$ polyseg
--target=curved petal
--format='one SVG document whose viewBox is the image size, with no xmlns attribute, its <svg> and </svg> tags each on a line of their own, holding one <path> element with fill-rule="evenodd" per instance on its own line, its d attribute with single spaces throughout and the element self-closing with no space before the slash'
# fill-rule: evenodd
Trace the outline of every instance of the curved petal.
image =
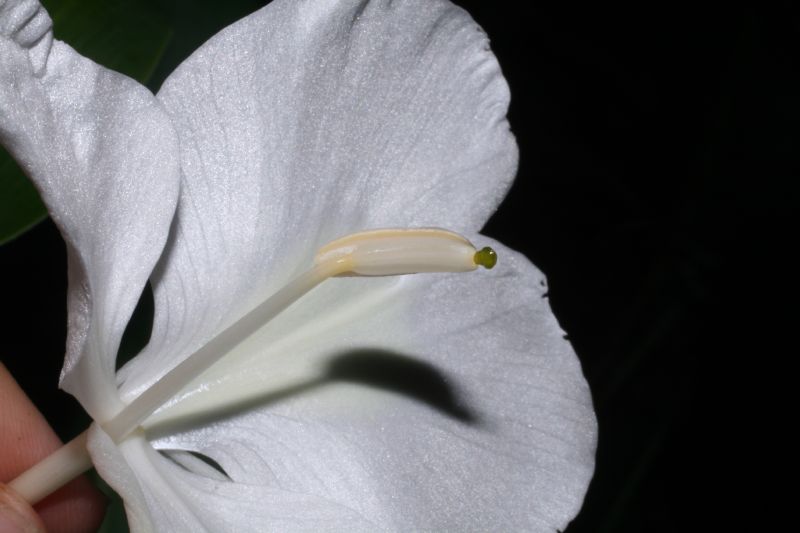
<svg viewBox="0 0 800 533">
<path fill-rule="evenodd" d="M 35 2 L 5 2 L 0 10 L 0 28 L 14 30 L 0 37 L 0 140 L 35 183 L 66 241 L 69 261 L 69 336 L 61 386 L 77 397 L 94 419 L 107 419 L 119 405 L 114 377 L 116 352 L 123 330 L 165 242 L 178 197 L 177 141 L 166 114 L 150 92 L 133 80 L 100 67 L 61 42 L 48 43 L 52 37 L 46 12 Z"/>
<path fill-rule="evenodd" d="M 38 75 L 43 71 L 53 42 L 52 27 L 52 21 L 47 12 L 41 5 L 38 0 L 4 0 L 0 5 L 0 38 L 7 38 L 25 50 L 34 73 Z"/>
<path fill-rule="evenodd" d="M 133 533 L 170 531 L 199 533 L 205 532 L 318 531 L 375 531 L 374 527 L 355 511 L 339 504 L 310 494 L 286 490 L 279 486 L 251 486 L 245 483 L 236 483 L 216 475 L 207 473 L 208 467 L 201 461 L 174 460 L 169 452 L 160 455 L 142 436 L 132 436 L 117 447 L 103 432 L 94 427 L 88 444 L 94 465 L 98 471 L 124 500 L 130 528 Z"/>
<path fill-rule="evenodd" d="M 149 433 L 157 448 L 197 450 L 217 461 L 234 481 L 267 488 L 274 487 L 320 497 L 353 509 L 380 528 L 396 530 L 466 530 L 551 531 L 564 528 L 579 509 L 593 470 L 596 428 L 589 391 L 576 358 L 544 299 L 543 276 L 522 256 L 496 244 L 501 262 L 494 271 L 457 275 L 416 275 L 390 285 L 379 279 L 378 293 L 352 307 L 340 305 L 342 294 L 356 289 L 348 280 L 332 280 L 283 315 L 272 331 L 215 368 L 181 398 L 149 421 Z M 191 412 L 205 415 L 192 421 Z M 298 334 L 280 336 L 287 329 Z"/>
<path fill-rule="evenodd" d="M 150 463 L 138 464 L 135 453 L 140 446 L 141 435 L 132 436 L 129 440 L 117 445 L 111 439 L 96 423 L 90 427 L 87 442 L 87 449 L 97 471 L 114 491 L 124 499 L 129 529 L 133 532 L 151 532 L 155 531 L 145 492 L 133 469 L 146 471 Z"/>
<path fill-rule="evenodd" d="M 175 234 L 154 281 L 157 313 L 151 345 L 136 361 L 137 369 L 123 371 L 123 392 L 130 398 L 223 326 L 242 315 L 308 263 L 316 248 L 335 238 L 358 230 L 403 226 L 439 226 L 461 232 L 479 229 L 504 196 L 516 169 L 517 150 L 505 118 L 509 92 L 484 34 L 464 11 L 443 0 L 352 0 L 296 1 L 278 0 L 221 32 L 177 69 L 158 95 L 168 109 L 179 132 L 184 183 Z"/>
</svg>

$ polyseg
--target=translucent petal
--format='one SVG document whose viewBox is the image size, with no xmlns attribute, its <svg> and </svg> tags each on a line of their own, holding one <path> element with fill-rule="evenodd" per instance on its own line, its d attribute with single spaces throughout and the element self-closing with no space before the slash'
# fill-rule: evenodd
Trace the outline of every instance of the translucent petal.
<svg viewBox="0 0 800 533">
<path fill-rule="evenodd" d="M 119 406 L 114 377 L 116 349 L 126 324 L 166 240 L 177 199 L 179 181 L 177 141 L 166 114 L 150 92 L 132 80 L 98 66 L 57 40 L 50 46 L 49 18 L 37 2 L 9 1 L 0 6 L 0 28 L 14 30 L 0 36 L 0 140 L 32 179 L 66 240 L 69 262 L 69 339 L 61 385 L 77 397 L 94 418 L 105 419 Z"/>
<path fill-rule="evenodd" d="M 205 376 L 176 401 L 149 421 L 147 432 L 157 448 L 196 450 L 219 463 L 231 479 L 255 491 L 280 489 L 321 498 L 354 510 L 380 530 L 460 530 L 551 531 L 564 528 L 579 509 L 593 471 L 596 429 L 590 394 L 578 361 L 546 303 L 543 277 L 524 257 L 492 242 L 500 260 L 495 270 L 467 274 L 410 276 L 400 281 L 335 279 L 290 310 L 274 326 Z M 355 305 L 340 306 L 343 294 L 358 290 L 364 297 Z M 264 529 L 288 529 L 274 526 L 265 514 Z M 356 288 L 355 283 L 377 282 L 374 293 L 366 284 Z M 477 236 L 470 240 L 483 245 L 489 240 Z"/>
<path fill-rule="evenodd" d="M 125 397 L 132 397 L 227 324 L 233 321 L 307 265 L 318 247 L 346 233 L 384 227 L 438 226 L 461 232 L 479 229 L 504 195 L 516 169 L 517 150 L 505 118 L 509 92 L 483 32 L 464 11 L 444 1 L 277 1 L 219 33 L 177 69 L 159 93 L 179 132 L 184 183 L 177 221 L 168 252 L 155 275 L 156 319 L 151 346 L 121 373 Z"/>
<path fill-rule="evenodd" d="M 198 467 L 198 462 L 175 461 L 170 452 L 159 453 L 141 436 L 132 436 L 118 447 L 101 431 L 94 428 L 89 441 L 90 453 L 98 471 L 124 500 L 130 529 L 134 533 L 170 531 L 200 533 L 280 531 L 375 531 L 374 527 L 355 511 L 339 504 L 310 494 L 287 490 L 277 485 L 236 483 L 216 475 L 203 475 L 208 467 Z"/>
</svg>

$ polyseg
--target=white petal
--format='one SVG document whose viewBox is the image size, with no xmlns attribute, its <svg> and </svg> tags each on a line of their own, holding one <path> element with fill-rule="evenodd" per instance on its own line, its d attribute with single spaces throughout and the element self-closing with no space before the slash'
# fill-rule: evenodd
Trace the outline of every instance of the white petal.
<svg viewBox="0 0 800 533">
<path fill-rule="evenodd" d="M 356 510 L 367 520 L 389 530 L 456 530 L 551 531 L 564 528 L 580 507 L 593 471 L 596 427 L 589 391 L 577 360 L 544 299 L 543 278 L 525 258 L 495 243 L 500 260 L 494 271 L 467 274 L 411 276 L 398 283 L 380 285 L 376 296 L 363 285 L 365 298 L 356 305 L 341 305 L 342 287 L 353 290 L 352 280 L 335 280 L 283 316 L 280 323 L 208 375 L 176 403 L 152 419 L 148 431 L 157 447 L 195 450 L 215 459 L 236 482 L 314 495 Z M 194 422 L 187 415 L 193 411 L 207 412 Z M 307 328 L 293 327 L 313 317 Z M 486 240 L 477 236 L 473 241 L 483 245 Z"/>
<path fill-rule="evenodd" d="M 171 76 L 158 96 L 167 107 L 179 132 L 184 185 L 172 247 L 154 280 L 157 314 L 151 347 L 123 374 L 126 397 L 135 395 L 198 344 L 245 312 L 300 269 L 308 266 L 316 248 L 347 233 L 383 227 L 438 226 L 461 232 L 479 229 L 507 190 L 516 168 L 516 147 L 505 118 L 509 93 L 484 34 L 464 11 L 445 1 L 423 0 L 391 1 L 278 1 L 223 31 L 200 49 Z"/>
<path fill-rule="evenodd" d="M 0 35 L 0 140 L 33 180 L 66 240 L 69 260 L 69 334 L 62 386 L 77 397 L 94 418 L 105 419 L 119 403 L 114 381 L 115 359 L 120 337 L 166 239 L 178 196 L 177 140 L 166 115 L 152 94 L 133 80 L 102 68 L 57 40 L 41 59 L 47 59 L 43 72 L 37 75 L 27 49 Z M 27 23 L 43 30 L 41 9 Z M 21 14 L 0 22 L 19 29 Z M 15 31 L 11 37 L 35 38 L 35 34 Z"/>
<path fill-rule="evenodd" d="M 47 12 L 41 5 L 38 0 L 2 0 L 0 4 L 0 38 L 7 38 L 26 50 L 29 62 L 35 74 L 40 74 L 44 68 L 53 42 L 52 27 L 52 21 Z"/>
<path fill-rule="evenodd" d="M 130 437 L 117 448 L 103 431 L 93 428 L 88 445 L 94 463 L 98 471 L 124 500 L 130 528 L 133 533 L 155 532 L 200 533 L 283 531 L 375 531 L 374 527 L 355 511 L 341 505 L 310 494 L 286 490 L 279 486 L 253 486 L 224 479 L 218 474 L 204 474 L 209 467 L 198 461 L 175 460 L 171 452 L 159 453 L 141 436 Z"/>
<path fill-rule="evenodd" d="M 132 532 L 150 532 L 155 531 L 145 493 L 133 469 L 144 470 L 150 467 L 149 461 L 139 464 L 137 460 L 135 453 L 140 447 L 141 435 L 133 436 L 127 441 L 117 446 L 97 424 L 93 424 L 90 428 L 87 443 L 87 448 L 91 457 L 93 465 L 103 478 L 124 500 L 129 527 Z"/>
</svg>

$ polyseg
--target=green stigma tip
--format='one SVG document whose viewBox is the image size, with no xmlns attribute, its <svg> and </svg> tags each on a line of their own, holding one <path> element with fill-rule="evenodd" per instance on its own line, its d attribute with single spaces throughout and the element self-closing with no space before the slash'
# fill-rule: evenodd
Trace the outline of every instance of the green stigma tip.
<svg viewBox="0 0 800 533">
<path fill-rule="evenodd" d="M 497 254 L 491 247 L 485 247 L 475 253 L 473 259 L 476 265 L 480 265 L 487 269 L 492 269 L 496 265 L 497 261 Z"/>
</svg>

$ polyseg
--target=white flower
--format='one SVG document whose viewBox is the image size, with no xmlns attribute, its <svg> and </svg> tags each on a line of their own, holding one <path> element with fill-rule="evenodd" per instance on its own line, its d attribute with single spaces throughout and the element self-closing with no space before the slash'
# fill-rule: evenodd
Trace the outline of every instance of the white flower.
<svg viewBox="0 0 800 533">
<path fill-rule="evenodd" d="M 87 444 L 96 469 L 124 498 L 131 528 L 136 531 L 439 530 L 550 531 L 563 528 L 579 509 L 593 469 L 596 423 L 579 363 L 543 298 L 542 276 L 524 257 L 476 233 L 503 198 L 516 170 L 516 147 L 505 118 L 509 92 L 483 33 L 464 11 L 443 0 L 279 0 L 221 32 L 193 54 L 168 79 L 156 97 L 131 80 L 92 63 L 52 37 L 48 15 L 35 1 L 0 0 L 0 139 L 34 180 L 67 242 L 69 257 L 69 338 L 61 385 L 76 397 L 95 420 Z M 106 432 L 112 419 L 160 378 L 310 266 L 319 247 L 346 234 L 386 227 L 445 227 L 498 250 L 500 262 L 492 272 L 330 279 L 249 336 L 225 345 L 226 356 L 116 443 Z M 115 374 L 115 357 L 123 330 L 149 276 L 155 290 L 156 312 L 151 341 L 145 350 Z"/>
</svg>

